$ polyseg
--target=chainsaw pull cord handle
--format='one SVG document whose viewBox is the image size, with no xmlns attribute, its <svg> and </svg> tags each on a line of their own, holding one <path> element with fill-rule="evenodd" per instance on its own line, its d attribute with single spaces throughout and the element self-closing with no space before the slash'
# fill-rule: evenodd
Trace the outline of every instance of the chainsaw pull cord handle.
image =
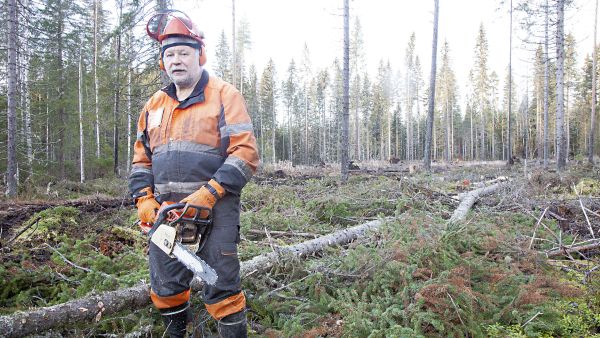
<svg viewBox="0 0 600 338">
<path fill-rule="evenodd" d="M 173 210 L 183 210 L 178 218 L 170 222 L 172 224 L 177 222 L 182 219 L 189 221 L 190 220 L 196 223 L 201 223 L 205 225 L 203 233 L 201 235 L 201 242 L 197 251 L 200 252 L 203 248 L 206 242 L 206 241 L 212 230 L 212 209 L 190 205 L 186 203 L 176 203 L 167 206 L 162 209 L 152 227 L 148 233 L 148 237 L 150 239 L 160 224 L 162 224 L 168 217 L 168 213 Z M 185 217 L 186 212 L 190 209 L 196 209 L 196 212 L 193 218 Z M 208 212 L 208 216 L 205 220 L 200 218 L 200 210 L 204 210 Z"/>
<path fill-rule="evenodd" d="M 156 220 L 153 224 L 152 227 L 148 233 L 148 238 L 151 238 L 154 233 L 160 224 L 165 223 L 163 222 L 167 219 L 168 213 L 168 212 L 172 210 L 181 209 L 185 208 L 186 203 L 177 203 L 166 206 L 162 209 L 158 216 Z"/>
</svg>

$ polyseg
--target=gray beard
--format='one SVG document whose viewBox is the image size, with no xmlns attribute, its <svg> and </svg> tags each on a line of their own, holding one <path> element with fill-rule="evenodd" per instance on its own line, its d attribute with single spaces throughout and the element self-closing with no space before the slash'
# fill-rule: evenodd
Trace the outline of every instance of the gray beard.
<svg viewBox="0 0 600 338">
<path fill-rule="evenodd" d="M 190 76 L 187 77 L 183 79 L 179 79 L 177 80 L 171 79 L 174 84 L 178 87 L 184 89 L 192 87 L 195 83 L 194 79 Z"/>
</svg>

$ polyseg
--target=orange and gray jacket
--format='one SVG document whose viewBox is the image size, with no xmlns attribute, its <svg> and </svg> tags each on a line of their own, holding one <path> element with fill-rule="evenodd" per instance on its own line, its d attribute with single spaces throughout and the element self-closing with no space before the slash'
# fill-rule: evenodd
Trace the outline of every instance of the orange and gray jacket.
<svg viewBox="0 0 600 338">
<path fill-rule="evenodd" d="M 182 102 L 177 101 L 175 85 L 171 84 L 155 93 L 146 104 L 139 117 L 136 141 L 134 147 L 133 167 L 129 179 L 129 188 L 133 197 L 137 198 L 146 194 L 142 190 L 149 187 L 153 190 L 159 203 L 166 201 L 178 201 L 197 190 L 213 178 L 226 189 L 227 193 L 213 208 L 214 223 L 229 224 L 239 224 L 239 197 L 242 189 L 256 171 L 259 161 L 257 149 L 251 121 L 242 95 L 230 84 L 203 71 L 201 78 L 190 96 Z"/>
</svg>

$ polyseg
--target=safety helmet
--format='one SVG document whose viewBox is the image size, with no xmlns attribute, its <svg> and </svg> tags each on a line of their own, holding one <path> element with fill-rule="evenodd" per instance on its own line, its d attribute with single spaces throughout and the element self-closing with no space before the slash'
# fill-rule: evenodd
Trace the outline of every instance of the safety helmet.
<svg viewBox="0 0 600 338">
<path fill-rule="evenodd" d="M 164 71 L 163 58 L 163 54 L 166 49 L 174 46 L 183 45 L 198 49 L 200 54 L 199 63 L 202 67 L 206 62 L 206 54 L 204 50 L 204 34 L 196 26 L 186 14 L 177 10 L 166 10 L 153 15 L 149 20 L 146 27 L 147 33 L 151 38 L 159 42 L 161 48 L 160 52 L 159 67 Z"/>
</svg>

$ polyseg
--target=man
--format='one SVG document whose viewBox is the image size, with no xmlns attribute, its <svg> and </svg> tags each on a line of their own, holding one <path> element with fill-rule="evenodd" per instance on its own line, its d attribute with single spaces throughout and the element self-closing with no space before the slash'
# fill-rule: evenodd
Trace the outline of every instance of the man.
<svg viewBox="0 0 600 338">
<path fill-rule="evenodd" d="M 207 310 L 218 322 L 219 333 L 223 337 L 246 337 L 245 297 L 241 289 L 237 251 L 239 237 L 240 192 L 257 169 L 259 159 L 251 122 L 243 97 L 232 85 L 210 75 L 202 68 L 206 61 L 203 35 L 186 15 L 178 11 L 169 11 L 154 16 L 147 24 L 148 34 L 160 43 L 160 68 L 165 70 L 172 83 L 155 93 L 148 101 L 140 114 L 134 152 L 133 167 L 129 180 L 129 187 L 136 204 L 140 221 L 148 224 L 154 221 L 160 204 L 166 202 L 180 202 L 212 209 L 213 228 L 202 249 L 197 254 L 217 271 L 218 279 L 215 286 L 205 285 L 203 297 Z M 149 257 L 152 301 L 162 314 L 167 331 L 171 337 L 184 337 L 190 316 L 189 303 L 192 273 L 175 259 L 169 257 L 150 242 Z"/>
</svg>

